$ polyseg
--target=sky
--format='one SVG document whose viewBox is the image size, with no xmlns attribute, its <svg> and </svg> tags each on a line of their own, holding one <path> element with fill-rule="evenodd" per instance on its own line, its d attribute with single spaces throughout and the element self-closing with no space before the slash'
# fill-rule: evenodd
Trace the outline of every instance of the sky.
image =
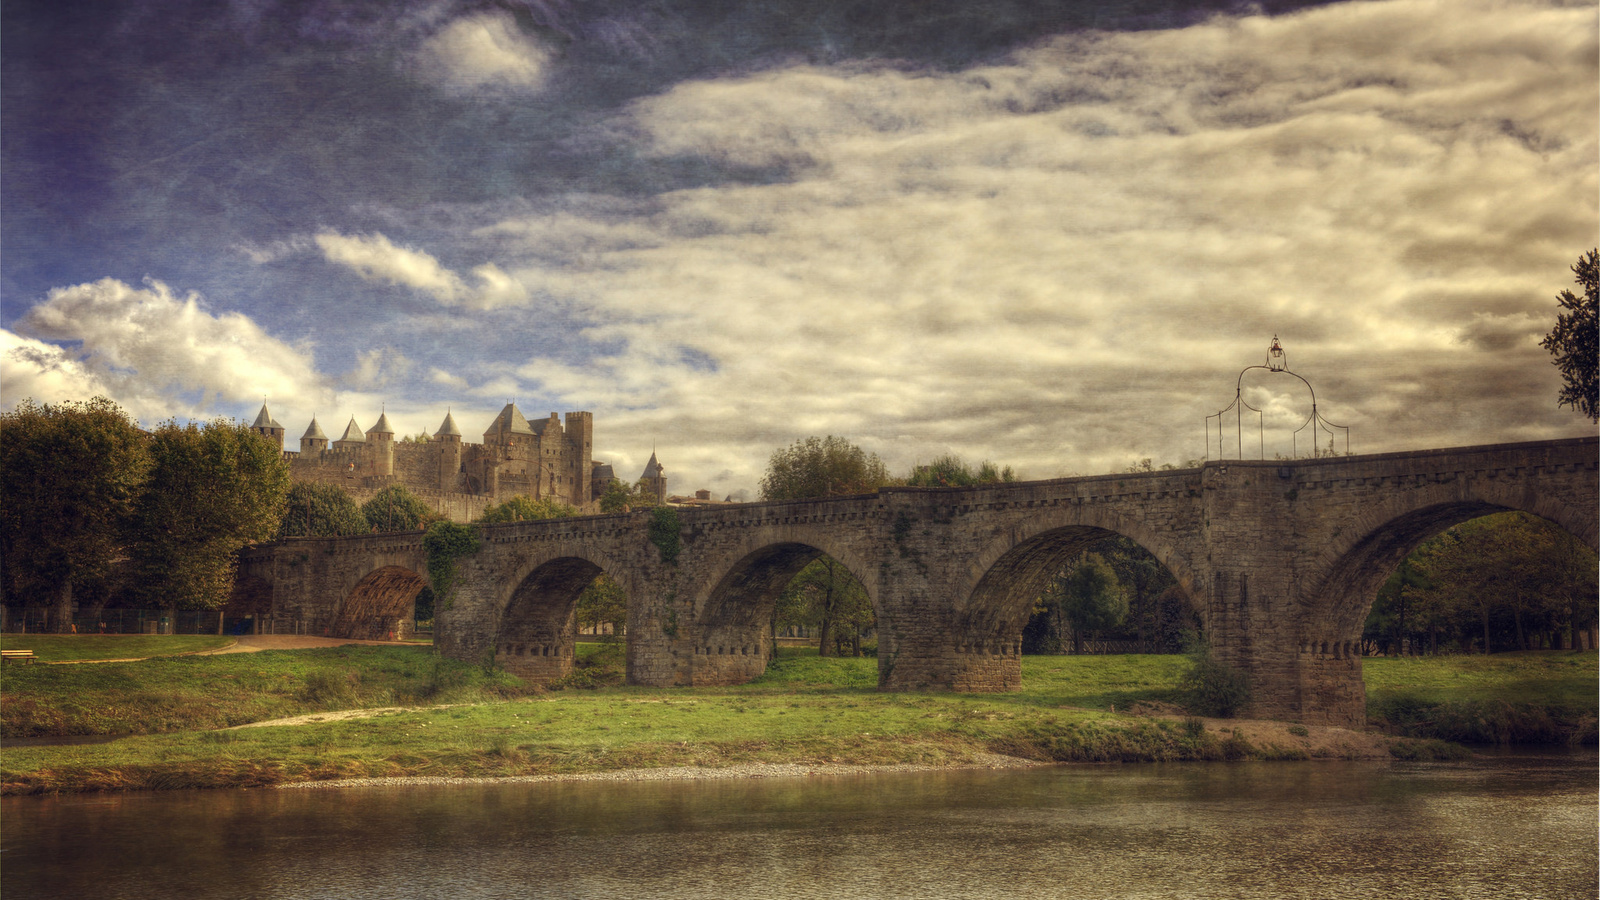
<svg viewBox="0 0 1600 900">
<path fill-rule="evenodd" d="M 1600 243 L 1600 74 L 1596 5 L 1498 0 L 1246 4 L 1153 0 L 1052 3 L 1017 0 L 573 0 L 174 0 L 110 3 L 3 0 L 0 20 L 0 406 L 110 396 L 148 427 L 168 418 L 253 417 L 265 401 L 294 448 L 313 415 L 328 434 L 387 415 L 401 434 L 437 430 L 448 410 L 473 441 L 508 400 L 532 418 L 579 409 L 595 414 L 595 455 L 632 479 L 656 451 L 674 490 L 753 499 L 772 451 L 809 436 L 840 435 L 881 456 L 895 474 L 949 453 L 1046 478 L 1240 455 L 1238 422 L 1206 420 L 1241 396 L 1263 414 L 1243 423 L 1246 458 L 1287 454 L 1312 401 L 1301 381 L 1259 369 L 1275 336 L 1352 452 L 1379 452 L 1592 435 L 1590 421 L 1555 402 L 1560 377 L 1542 346 L 1578 255 Z"/>
</svg>

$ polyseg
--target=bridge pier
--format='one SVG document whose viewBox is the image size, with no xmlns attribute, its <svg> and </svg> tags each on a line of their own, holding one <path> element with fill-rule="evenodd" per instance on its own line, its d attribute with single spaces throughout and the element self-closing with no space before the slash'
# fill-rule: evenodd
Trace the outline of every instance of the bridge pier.
<svg viewBox="0 0 1600 900">
<path fill-rule="evenodd" d="M 1519 509 L 1558 524 L 1592 548 L 1600 546 L 1596 438 L 1583 439 L 1307 460 L 1210 462 L 1201 468 L 953 488 L 894 488 L 863 496 L 681 510 L 677 542 L 652 533 L 650 513 L 635 513 L 485 526 L 481 550 L 459 560 L 454 601 L 436 612 L 435 646 L 442 655 L 477 664 L 492 660 L 536 682 L 556 679 L 573 667 L 571 614 L 578 596 L 600 571 L 620 581 L 628 596 L 627 680 L 647 686 L 735 684 L 757 678 L 771 660 L 770 620 L 777 595 L 803 567 L 824 553 L 861 579 L 878 614 L 880 689 L 1009 692 L 1022 684 L 1018 642 L 1035 600 L 1070 555 L 1109 533 L 1138 542 L 1168 569 L 1194 602 L 1215 658 L 1246 673 L 1253 693 L 1242 715 L 1359 727 L 1366 719 L 1359 636 L 1376 592 L 1395 565 L 1422 541 L 1452 525 L 1494 512 Z M 239 595 L 266 628 L 320 633 L 341 619 L 368 623 L 398 616 L 427 576 L 421 533 L 293 540 L 245 551 Z"/>
</svg>

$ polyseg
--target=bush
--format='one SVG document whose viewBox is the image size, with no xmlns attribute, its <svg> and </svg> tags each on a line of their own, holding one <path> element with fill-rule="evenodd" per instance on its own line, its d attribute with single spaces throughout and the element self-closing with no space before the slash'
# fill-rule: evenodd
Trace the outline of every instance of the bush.
<svg viewBox="0 0 1600 900">
<path fill-rule="evenodd" d="M 1250 690 L 1247 675 L 1221 662 L 1214 657 L 1208 645 L 1200 644 L 1189 653 L 1190 666 L 1180 683 L 1184 704 L 1189 711 L 1198 715 L 1230 719 L 1250 701 Z"/>
</svg>

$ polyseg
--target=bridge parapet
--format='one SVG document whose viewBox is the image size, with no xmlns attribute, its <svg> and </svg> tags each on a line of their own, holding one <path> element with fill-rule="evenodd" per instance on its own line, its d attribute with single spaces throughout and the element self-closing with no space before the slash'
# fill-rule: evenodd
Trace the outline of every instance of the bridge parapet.
<svg viewBox="0 0 1600 900">
<path fill-rule="evenodd" d="M 772 604 L 793 575 L 821 553 L 838 560 L 863 582 L 878 614 L 880 688 L 1006 691 L 1020 685 L 1019 637 L 1037 594 L 1071 554 L 1110 532 L 1135 540 L 1169 568 L 1194 604 L 1217 656 L 1249 673 L 1255 685 L 1253 714 L 1312 722 L 1359 723 L 1365 716 L 1358 633 L 1380 582 L 1422 539 L 1461 521 L 1502 509 L 1520 509 L 1552 519 L 1594 547 L 1598 528 L 1597 439 L 1582 439 L 1291 461 L 1213 461 L 1200 468 L 955 488 L 889 488 L 870 495 L 679 510 L 681 552 L 669 563 L 651 541 L 649 512 L 483 526 L 483 549 L 461 561 L 455 605 L 436 616 L 436 645 L 446 655 L 476 662 L 492 657 L 534 679 L 554 678 L 571 669 L 575 597 L 599 571 L 611 575 L 628 594 L 628 680 L 649 685 L 737 683 L 759 675 L 770 659 Z M 313 632 L 337 626 L 342 609 L 383 607 L 426 582 L 420 532 L 290 541 L 245 553 L 240 574 L 271 586 L 274 622 Z"/>
</svg>

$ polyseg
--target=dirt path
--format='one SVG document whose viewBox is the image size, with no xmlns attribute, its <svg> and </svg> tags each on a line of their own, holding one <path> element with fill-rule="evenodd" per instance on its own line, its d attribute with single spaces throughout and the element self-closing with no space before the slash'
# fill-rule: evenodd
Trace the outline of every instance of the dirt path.
<svg viewBox="0 0 1600 900">
<path fill-rule="evenodd" d="M 154 658 L 169 658 L 181 656 L 202 656 L 258 652 L 266 650 L 290 650 L 348 645 L 397 646 L 432 647 L 428 644 L 329 638 L 299 635 L 247 635 L 239 637 L 228 645 L 215 649 L 148 657 L 40 661 L 46 665 L 69 665 L 136 662 Z"/>
<path fill-rule="evenodd" d="M 214 650 L 200 652 L 194 655 L 215 655 L 233 653 L 259 652 L 265 650 L 280 650 L 301 649 L 347 645 L 400 646 L 428 647 L 428 644 L 331 638 L 303 635 L 243 635 L 234 644 Z"/>
</svg>

